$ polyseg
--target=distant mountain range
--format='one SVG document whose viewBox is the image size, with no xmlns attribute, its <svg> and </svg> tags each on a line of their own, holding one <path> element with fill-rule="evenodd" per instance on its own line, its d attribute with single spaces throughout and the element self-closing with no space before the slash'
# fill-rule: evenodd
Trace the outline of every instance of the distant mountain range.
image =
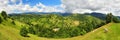
<svg viewBox="0 0 120 40">
<path fill-rule="evenodd" d="M 95 12 L 91 12 L 93 13 L 85 13 L 85 15 L 90 15 L 98 18 L 104 20 L 106 19 L 106 14 Z"/>
<path fill-rule="evenodd" d="M 43 14 L 59 14 L 63 16 L 71 15 L 73 13 L 67 13 L 55 12 L 26 12 L 22 13 L 11 13 L 8 15 L 13 15 L 24 14 L 38 14 L 36 15 Z"/>
<path fill-rule="evenodd" d="M 67 13 L 55 12 L 26 12 L 22 13 L 12 13 L 8 15 L 12 15 L 15 14 L 13 15 L 22 14 L 59 14 L 63 16 L 71 15 L 73 13 Z M 96 17 L 100 19 L 105 20 L 106 16 L 106 14 L 95 12 L 91 12 L 93 13 L 84 13 L 84 15 L 90 15 Z M 116 17 L 120 18 L 120 16 L 118 16 Z"/>
</svg>

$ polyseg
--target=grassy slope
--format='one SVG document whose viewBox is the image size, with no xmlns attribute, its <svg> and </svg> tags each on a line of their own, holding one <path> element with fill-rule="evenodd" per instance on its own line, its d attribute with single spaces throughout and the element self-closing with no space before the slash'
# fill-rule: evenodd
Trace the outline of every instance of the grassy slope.
<svg viewBox="0 0 120 40">
<path fill-rule="evenodd" d="M 5 20 L 7 21 L 3 20 L 5 21 L 0 24 L 0 40 L 47 40 L 47 38 L 41 38 L 31 34 L 27 34 L 31 36 L 29 37 L 24 37 L 20 36 L 19 32 L 20 32 L 21 25 L 26 25 L 26 24 L 18 22 L 19 21 L 15 21 L 15 24 L 17 25 L 15 25 L 11 23 L 13 21 L 11 19 Z"/>
<path fill-rule="evenodd" d="M 91 32 L 87 34 L 83 37 L 83 40 L 120 40 L 120 26 L 119 28 L 120 24 L 120 23 L 112 23 L 107 25 L 106 25 Z M 108 29 L 108 32 L 105 33 L 105 28 Z"/>
<path fill-rule="evenodd" d="M 20 25 L 25 25 L 16 21 L 14 22 L 18 25 L 14 25 L 10 23 L 12 21 L 9 20 L 8 22 L 4 22 L 1 24 L 0 25 L 0 40 L 120 40 L 120 26 L 119 28 L 120 24 L 120 23 L 111 23 L 109 24 L 94 30 L 95 31 L 90 32 L 83 36 L 74 37 L 72 38 L 58 39 L 46 38 L 38 37 L 34 35 L 28 34 L 30 35 L 29 39 L 27 36 L 26 38 L 19 35 L 19 28 L 21 28 Z M 107 28 L 108 30 L 108 32 L 106 33 L 104 33 L 104 28 Z M 17 27 L 16 28 L 16 26 L 17 26 Z"/>
<path fill-rule="evenodd" d="M 111 23 L 106 25 L 105 25 L 101 27 L 90 32 L 83 36 L 81 36 L 70 38 L 62 39 L 65 40 L 120 40 L 120 23 Z M 105 33 L 105 27 L 108 31 L 108 32 Z"/>
</svg>

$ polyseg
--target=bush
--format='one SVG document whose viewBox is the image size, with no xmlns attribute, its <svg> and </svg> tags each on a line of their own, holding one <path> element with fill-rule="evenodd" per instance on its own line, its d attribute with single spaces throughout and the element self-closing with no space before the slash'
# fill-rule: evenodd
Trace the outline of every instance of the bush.
<svg viewBox="0 0 120 40">
<path fill-rule="evenodd" d="M 119 18 L 112 15 L 112 13 L 108 13 L 110 14 L 107 14 L 106 21 L 106 23 L 115 22 L 116 23 L 120 23 L 120 19 Z"/>
<path fill-rule="evenodd" d="M 5 11 L 1 11 L 3 12 L 1 14 L 4 19 L 8 18 L 7 17 L 7 15 Z"/>
<path fill-rule="evenodd" d="M 22 27 L 24 28 L 21 28 L 20 33 L 21 36 L 28 37 L 27 33 L 28 34 L 27 28 L 26 27 Z"/>
<path fill-rule="evenodd" d="M 2 22 L 2 18 L 0 16 L 0 24 Z"/>
<path fill-rule="evenodd" d="M 35 34 L 35 32 L 34 27 L 32 27 L 30 26 L 28 30 L 29 30 L 29 33 L 34 34 Z"/>
<path fill-rule="evenodd" d="M 120 23 L 120 19 L 117 17 L 113 17 L 113 22 L 118 23 Z"/>
<path fill-rule="evenodd" d="M 13 24 L 15 25 L 15 22 L 13 20 L 12 23 Z"/>
</svg>

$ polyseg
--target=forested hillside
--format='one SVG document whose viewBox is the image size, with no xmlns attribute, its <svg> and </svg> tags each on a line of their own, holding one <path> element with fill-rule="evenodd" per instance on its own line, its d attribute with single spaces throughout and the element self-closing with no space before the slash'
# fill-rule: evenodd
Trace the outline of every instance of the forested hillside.
<svg viewBox="0 0 120 40">
<path fill-rule="evenodd" d="M 18 21 L 25 23 L 29 25 L 27 28 L 25 27 L 20 31 L 22 31 L 28 30 L 28 32 L 26 31 L 26 33 L 25 31 L 26 35 L 22 35 L 24 36 L 28 36 L 27 35 L 27 33 L 29 33 L 37 35 L 41 37 L 56 38 L 64 38 L 78 36 L 83 35 L 95 29 L 100 27 L 101 26 L 105 24 L 105 21 L 103 21 L 95 17 L 93 17 L 89 15 L 78 14 L 74 14 L 66 16 L 63 16 L 59 14 L 38 14 L 40 15 L 32 14 L 20 14 L 18 15 L 12 15 L 11 18 Z M 25 30 L 23 30 L 24 28 Z"/>
<path fill-rule="evenodd" d="M 92 32 L 93 30 L 98 28 L 106 24 L 111 23 L 120 23 L 120 22 L 119 18 L 113 15 L 111 14 L 113 13 L 110 13 L 106 15 L 106 19 L 105 20 L 99 19 L 101 18 L 94 17 L 90 15 L 82 14 L 72 14 L 68 15 L 54 14 L 14 14 L 6 15 L 8 14 L 4 11 L 3 10 L 0 14 L 0 40 L 19 40 L 17 39 L 24 40 L 28 40 L 28 39 L 32 40 L 39 39 L 40 36 L 41 37 L 46 37 L 44 38 L 40 38 L 40 39 L 44 39 L 48 40 L 46 38 L 69 38 L 79 36 L 83 36 L 89 34 L 89 32 Z M 89 36 L 88 40 L 90 38 Z"/>
</svg>

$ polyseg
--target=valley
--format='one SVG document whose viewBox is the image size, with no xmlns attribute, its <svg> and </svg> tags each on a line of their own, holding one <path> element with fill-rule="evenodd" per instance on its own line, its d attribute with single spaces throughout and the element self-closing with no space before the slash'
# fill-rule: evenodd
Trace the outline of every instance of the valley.
<svg viewBox="0 0 120 40">
<path fill-rule="evenodd" d="M 117 18 L 116 17 L 114 18 L 113 16 L 113 19 L 108 21 L 110 23 L 106 23 L 106 21 L 104 20 L 99 19 L 101 18 L 94 17 L 90 15 L 78 14 L 73 14 L 65 16 L 63 16 L 59 14 L 36 14 L 38 15 L 34 14 L 27 14 L 7 15 L 9 17 L 4 17 L 1 13 L 0 19 L 1 17 L 0 30 L 0 40 L 92 40 L 90 39 L 95 40 L 112 40 L 114 39 L 119 40 L 120 38 L 119 38 L 120 36 L 118 30 L 119 32 L 119 29 L 120 23 L 117 22 L 119 22 Z"/>
</svg>

